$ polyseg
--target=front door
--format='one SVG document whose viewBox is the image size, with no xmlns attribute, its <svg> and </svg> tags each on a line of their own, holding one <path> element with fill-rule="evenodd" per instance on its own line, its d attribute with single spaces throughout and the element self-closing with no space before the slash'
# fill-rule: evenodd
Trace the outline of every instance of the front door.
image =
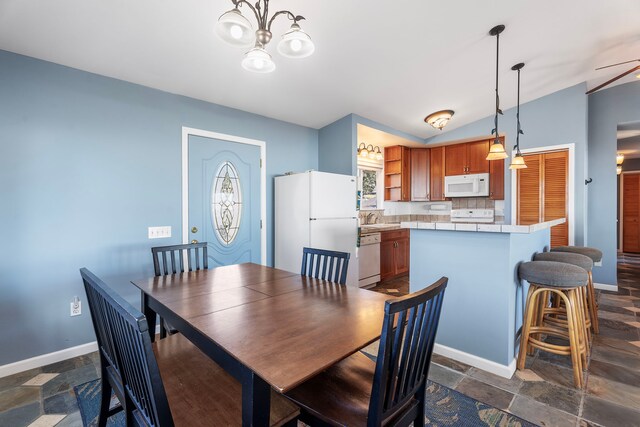
<svg viewBox="0 0 640 427">
<path fill-rule="evenodd" d="M 190 241 L 208 242 L 209 268 L 247 262 L 261 263 L 261 199 L 260 146 L 252 145 L 201 136 L 188 135 L 188 218 Z"/>
</svg>

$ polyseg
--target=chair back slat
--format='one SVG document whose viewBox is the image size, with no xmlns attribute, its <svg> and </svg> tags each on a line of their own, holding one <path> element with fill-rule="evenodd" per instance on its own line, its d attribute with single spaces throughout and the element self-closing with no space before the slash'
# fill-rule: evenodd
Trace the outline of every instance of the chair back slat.
<svg viewBox="0 0 640 427">
<path fill-rule="evenodd" d="M 185 251 L 186 253 L 186 261 L 189 271 L 208 269 L 208 257 L 207 242 L 198 242 L 200 243 L 185 244 L 155 247 L 151 248 L 154 266 L 154 273 L 157 276 L 181 273 L 185 271 Z"/>
<path fill-rule="evenodd" d="M 152 349 L 147 321 L 143 314 L 128 303 L 86 268 L 80 270 L 100 347 L 109 347 L 106 351 L 112 355 L 114 363 L 111 367 L 119 373 L 125 394 L 126 425 L 138 424 L 145 426 L 173 426 L 173 420 L 156 360 Z"/>
<path fill-rule="evenodd" d="M 385 312 L 369 408 L 368 425 L 381 425 L 384 420 L 396 413 L 409 404 L 424 405 L 426 381 L 441 311 L 444 294 L 448 279 L 443 277 L 431 286 L 421 291 L 402 297 L 386 301 Z"/>
<path fill-rule="evenodd" d="M 304 247 L 303 252 L 301 271 L 301 275 L 307 276 L 339 283 L 345 286 L 347 277 L 348 265 L 350 257 L 350 253 Z"/>
</svg>

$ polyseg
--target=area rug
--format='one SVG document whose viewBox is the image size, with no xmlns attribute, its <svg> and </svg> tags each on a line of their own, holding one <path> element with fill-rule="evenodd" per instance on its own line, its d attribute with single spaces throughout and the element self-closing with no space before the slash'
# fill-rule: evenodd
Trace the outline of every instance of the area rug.
<svg viewBox="0 0 640 427">
<path fill-rule="evenodd" d="M 513 415 L 476 400 L 432 381 L 428 381 L 426 412 L 426 424 L 430 427 L 462 426 L 467 427 L 485 426 L 500 427 L 534 427 L 536 426 Z M 94 380 L 78 386 L 74 388 L 84 426 L 97 426 L 100 403 L 100 395 L 101 391 L 100 380 Z M 120 427 L 125 425 L 124 413 L 120 412 L 108 420 L 107 427 Z M 112 401 L 118 402 L 112 396 Z"/>
</svg>

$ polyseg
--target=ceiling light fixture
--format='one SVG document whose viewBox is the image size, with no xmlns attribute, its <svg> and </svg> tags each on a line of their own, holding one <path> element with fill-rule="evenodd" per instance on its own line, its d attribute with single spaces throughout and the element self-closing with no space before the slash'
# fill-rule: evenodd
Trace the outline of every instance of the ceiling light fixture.
<svg viewBox="0 0 640 427">
<path fill-rule="evenodd" d="M 309 36 L 301 28 L 297 22 L 306 19 L 302 16 L 295 15 L 289 11 L 278 11 L 268 18 L 269 0 L 258 0 L 253 6 L 247 0 L 231 0 L 234 5 L 234 9 L 224 13 L 218 20 L 216 31 L 221 38 L 233 46 L 246 48 L 253 46 L 246 54 L 242 62 L 242 67 L 249 71 L 260 73 L 268 73 L 274 71 L 276 67 L 269 53 L 265 49 L 266 45 L 272 40 L 271 26 L 276 17 L 284 15 L 293 22 L 290 28 L 282 37 L 277 47 L 278 52 L 282 55 L 289 58 L 303 58 L 311 55 L 314 51 L 315 47 Z M 258 30 L 254 31 L 252 26 L 248 19 L 244 17 L 239 8 L 245 4 L 254 14 L 258 24 Z"/>
<path fill-rule="evenodd" d="M 499 35 L 504 31 L 505 27 L 504 25 L 499 25 L 492 28 L 489 33 L 492 36 L 496 36 L 496 88 L 495 86 L 496 100 L 494 126 L 495 126 L 491 133 L 495 136 L 494 142 L 491 144 L 489 152 L 485 160 L 499 160 L 509 158 L 504 147 L 500 140 L 498 128 L 498 114 L 502 115 L 503 113 L 500 108 L 498 85 L 499 69 Z"/>
<path fill-rule="evenodd" d="M 623 153 L 617 153 L 616 160 L 616 164 L 618 165 L 622 165 L 623 162 L 625 157 Z"/>
<path fill-rule="evenodd" d="M 512 70 L 517 71 L 518 76 L 517 79 L 517 109 L 516 111 L 517 125 L 516 144 L 513 149 L 515 152 L 509 169 L 521 169 L 528 168 L 520 151 L 519 142 L 519 138 L 520 134 L 525 134 L 521 128 L 519 106 L 520 108 L 520 75 L 521 69 L 526 65 L 523 63 L 519 63 L 511 67 Z"/>
<path fill-rule="evenodd" d="M 428 124 L 437 129 L 442 130 L 448 123 L 454 114 L 454 110 L 441 110 L 430 114 L 423 120 Z"/>
</svg>

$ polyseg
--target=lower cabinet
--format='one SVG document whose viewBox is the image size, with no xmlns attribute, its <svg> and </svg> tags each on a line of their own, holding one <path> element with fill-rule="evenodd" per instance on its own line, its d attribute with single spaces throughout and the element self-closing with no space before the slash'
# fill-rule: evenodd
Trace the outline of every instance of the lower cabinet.
<svg viewBox="0 0 640 427">
<path fill-rule="evenodd" d="M 380 272 L 381 280 L 387 279 L 406 274 L 409 272 L 410 240 L 409 238 L 410 232 L 407 228 L 403 230 L 382 231 L 380 251 Z"/>
</svg>

